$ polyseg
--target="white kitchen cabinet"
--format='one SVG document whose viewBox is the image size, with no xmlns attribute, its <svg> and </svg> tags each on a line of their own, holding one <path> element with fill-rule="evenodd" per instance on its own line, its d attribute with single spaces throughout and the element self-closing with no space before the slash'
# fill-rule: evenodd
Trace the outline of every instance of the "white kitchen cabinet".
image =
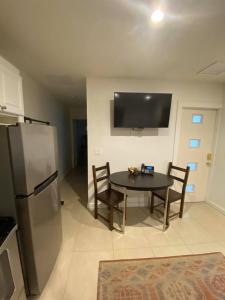
<svg viewBox="0 0 225 300">
<path fill-rule="evenodd" d="M 20 116 L 24 115 L 23 97 L 22 90 L 22 79 L 17 69 L 6 61 L 4 59 L 0 58 L 0 113 L 17 115 Z"/>
<path fill-rule="evenodd" d="M 3 91 L 4 87 L 3 89 L 4 83 L 4 74 L 2 69 L 0 67 L 0 105 L 2 105 L 4 100 L 4 93 Z"/>
</svg>

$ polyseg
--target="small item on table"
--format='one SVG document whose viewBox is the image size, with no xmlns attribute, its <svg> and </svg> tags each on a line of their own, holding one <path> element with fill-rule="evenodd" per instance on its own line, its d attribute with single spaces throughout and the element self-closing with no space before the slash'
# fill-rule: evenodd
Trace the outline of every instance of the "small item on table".
<svg viewBox="0 0 225 300">
<path fill-rule="evenodd" d="M 150 165 L 148 165 L 142 164 L 141 167 L 141 174 L 148 175 L 154 175 L 154 166 Z"/>
<path fill-rule="evenodd" d="M 138 175 L 139 173 L 137 168 L 135 167 L 128 167 L 128 170 L 131 175 Z"/>
</svg>

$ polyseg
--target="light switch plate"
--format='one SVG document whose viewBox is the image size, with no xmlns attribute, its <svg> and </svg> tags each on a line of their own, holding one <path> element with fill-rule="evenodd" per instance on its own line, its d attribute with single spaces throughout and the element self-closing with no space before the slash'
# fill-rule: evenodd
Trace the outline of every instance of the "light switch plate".
<svg viewBox="0 0 225 300">
<path fill-rule="evenodd" d="M 95 152 L 94 150 L 95 154 L 96 155 L 101 155 L 103 151 L 102 152 L 102 148 L 95 148 Z"/>
</svg>

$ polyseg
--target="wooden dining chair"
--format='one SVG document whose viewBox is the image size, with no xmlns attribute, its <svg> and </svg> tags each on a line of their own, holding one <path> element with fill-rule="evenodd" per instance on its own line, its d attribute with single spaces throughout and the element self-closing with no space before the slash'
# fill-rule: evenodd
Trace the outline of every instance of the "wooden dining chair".
<svg viewBox="0 0 225 300">
<path fill-rule="evenodd" d="M 179 218 L 182 218 L 183 214 L 185 195 L 188 178 L 190 170 L 189 166 L 186 167 L 188 168 L 183 168 L 173 165 L 171 161 L 169 164 L 168 171 L 167 175 L 174 179 L 174 180 L 182 183 L 182 189 L 181 193 L 173 189 L 169 189 L 168 200 L 168 204 L 167 208 L 165 207 L 166 197 L 166 193 L 167 191 L 165 189 L 161 190 L 157 190 L 152 192 L 151 203 L 150 212 L 153 213 L 155 208 L 159 206 L 164 205 L 165 209 L 167 209 L 166 214 L 166 222 L 167 226 L 169 224 L 169 220 L 179 214 Z M 180 209 L 178 213 L 174 213 L 173 215 L 170 215 L 170 204 L 180 200 Z M 178 177 L 172 174 L 173 170 L 182 172 L 184 174 L 183 178 Z M 155 196 L 161 200 L 162 202 L 156 205 L 154 205 L 154 200 Z"/>
<path fill-rule="evenodd" d="M 93 174 L 94 189 L 95 207 L 94 215 L 96 219 L 100 216 L 102 218 L 107 222 L 109 223 L 109 229 L 112 230 L 114 229 L 113 223 L 113 219 L 114 211 L 115 210 L 121 213 L 122 213 L 123 222 L 122 223 L 122 230 L 124 233 L 125 229 L 125 223 L 126 205 L 126 201 L 127 197 L 126 193 L 122 193 L 114 189 L 112 189 L 110 182 L 110 169 L 109 162 L 107 162 L 106 165 L 96 168 L 93 164 L 92 168 Z M 108 215 L 108 219 L 98 212 L 98 201 L 102 202 L 104 204 L 108 207 L 109 214 Z M 102 191 L 98 192 L 98 182 L 106 183 L 106 189 Z M 119 209 L 119 204 L 122 203 L 123 201 L 123 209 Z M 100 177 L 98 177 L 97 173 L 101 172 Z"/>
</svg>

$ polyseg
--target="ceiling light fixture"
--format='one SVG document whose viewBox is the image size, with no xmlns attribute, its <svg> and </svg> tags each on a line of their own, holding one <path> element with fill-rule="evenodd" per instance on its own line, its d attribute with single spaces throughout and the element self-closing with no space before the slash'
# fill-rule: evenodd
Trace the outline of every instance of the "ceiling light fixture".
<svg viewBox="0 0 225 300">
<path fill-rule="evenodd" d="M 156 10 L 152 13 L 151 18 L 152 22 L 157 23 L 161 22 L 162 21 L 164 17 L 164 13 L 159 9 Z"/>
</svg>

